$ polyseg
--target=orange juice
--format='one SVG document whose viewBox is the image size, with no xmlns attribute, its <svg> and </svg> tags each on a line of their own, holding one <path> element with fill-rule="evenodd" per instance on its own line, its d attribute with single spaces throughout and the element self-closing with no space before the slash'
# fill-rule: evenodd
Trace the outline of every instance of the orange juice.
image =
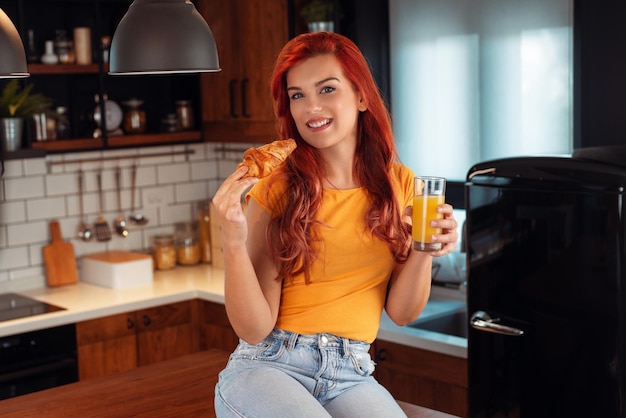
<svg viewBox="0 0 626 418">
<path fill-rule="evenodd" d="M 431 195 L 427 196 L 414 196 L 413 201 L 412 232 L 412 238 L 415 243 L 426 244 L 431 244 L 431 236 L 435 234 L 441 234 L 441 228 L 434 228 L 430 226 L 430 220 L 439 219 L 443 218 L 443 214 L 439 214 L 436 209 L 439 205 L 443 204 L 445 199 L 444 195 Z M 434 250 L 440 249 L 438 248 L 431 248 Z M 427 248 L 430 246 L 422 246 Z"/>
</svg>

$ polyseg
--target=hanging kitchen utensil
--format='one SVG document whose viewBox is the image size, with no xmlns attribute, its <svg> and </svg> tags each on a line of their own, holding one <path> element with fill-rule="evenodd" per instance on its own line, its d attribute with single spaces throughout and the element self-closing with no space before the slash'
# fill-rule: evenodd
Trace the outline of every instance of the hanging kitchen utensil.
<svg viewBox="0 0 626 418">
<path fill-rule="evenodd" d="M 63 240 L 61 232 L 59 221 L 52 221 L 50 224 L 50 229 L 51 243 L 43 247 L 43 255 L 45 268 L 46 278 L 48 286 L 56 286 L 77 283 L 78 279 L 77 265 L 73 245 Z"/>
<path fill-rule="evenodd" d="M 97 241 L 109 241 L 111 238 L 111 231 L 107 222 L 103 215 L 104 205 L 103 199 L 102 182 L 102 173 L 100 170 L 97 174 L 97 183 L 99 196 L 100 210 L 99 215 L 94 225 L 95 233 Z"/>
<path fill-rule="evenodd" d="M 136 164 L 133 164 L 131 174 L 131 214 L 129 218 L 130 222 L 136 225 L 145 225 L 148 221 L 147 217 L 146 219 L 143 214 L 139 212 L 135 212 L 135 204 L 136 182 L 137 168 Z"/>
<path fill-rule="evenodd" d="M 126 227 L 126 221 L 122 213 L 121 194 L 121 168 L 117 167 L 115 172 L 116 188 L 117 193 L 118 213 L 118 217 L 114 219 L 113 225 L 114 229 L 119 236 L 124 237 L 128 237 L 128 231 Z"/>
<path fill-rule="evenodd" d="M 93 237 L 93 232 L 90 227 L 86 220 L 84 213 L 83 195 L 84 189 L 84 173 L 82 169 L 78 172 L 79 192 L 79 201 L 81 222 L 79 226 L 78 237 L 85 241 L 90 241 Z"/>
</svg>

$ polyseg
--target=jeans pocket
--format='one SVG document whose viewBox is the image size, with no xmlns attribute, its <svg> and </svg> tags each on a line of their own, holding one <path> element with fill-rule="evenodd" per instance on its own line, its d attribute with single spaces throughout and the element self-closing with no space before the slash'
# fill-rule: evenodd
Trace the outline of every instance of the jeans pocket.
<svg viewBox="0 0 626 418">
<path fill-rule="evenodd" d="M 254 345 L 249 344 L 242 340 L 240 342 L 236 349 L 230 357 L 238 359 L 263 360 L 274 360 L 280 357 L 284 351 L 285 347 L 282 341 L 268 338 L 258 344 Z"/>
<path fill-rule="evenodd" d="M 364 376 L 368 376 L 373 373 L 375 368 L 375 364 L 372 360 L 370 355 L 368 351 L 354 350 L 350 350 L 350 358 L 355 368 L 356 372 L 360 375 Z"/>
</svg>

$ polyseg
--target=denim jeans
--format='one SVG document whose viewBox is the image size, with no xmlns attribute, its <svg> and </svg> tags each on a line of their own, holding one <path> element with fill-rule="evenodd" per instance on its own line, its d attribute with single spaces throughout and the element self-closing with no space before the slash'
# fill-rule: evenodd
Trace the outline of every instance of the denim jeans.
<svg viewBox="0 0 626 418">
<path fill-rule="evenodd" d="M 369 354 L 369 344 L 339 337 L 329 334 L 301 335 L 275 328 L 266 339 L 257 345 L 251 345 L 242 341 L 231 355 L 227 366 L 220 374 L 215 390 L 215 410 L 218 418 L 236 417 L 257 418 L 342 417 L 358 418 L 407 417 L 388 391 L 376 381 L 372 375 L 374 364 Z"/>
</svg>

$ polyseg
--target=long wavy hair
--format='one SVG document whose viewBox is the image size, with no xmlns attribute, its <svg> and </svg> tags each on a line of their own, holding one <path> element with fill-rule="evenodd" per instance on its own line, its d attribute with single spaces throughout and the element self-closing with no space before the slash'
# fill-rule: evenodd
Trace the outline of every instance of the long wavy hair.
<svg viewBox="0 0 626 418">
<path fill-rule="evenodd" d="M 278 56 L 271 80 L 271 88 L 278 125 L 278 131 L 282 138 L 294 138 L 298 144 L 296 149 L 278 171 L 273 181 L 285 181 L 287 186 L 280 213 L 270 221 L 267 232 L 270 251 L 279 266 L 278 281 L 304 272 L 306 283 L 310 282 L 309 270 L 316 256 L 315 243 L 318 239 L 317 229 L 322 226 L 316 219 L 323 198 L 324 162 L 318 150 L 306 143 L 298 131 L 291 113 L 286 80 L 288 71 L 295 65 L 309 58 L 332 53 L 341 63 L 344 74 L 362 96 L 367 106 L 367 110 L 359 113 L 354 174 L 358 182 L 367 192 L 371 204 L 365 215 L 365 224 L 371 234 L 387 243 L 396 261 L 401 263 L 406 261 L 410 246 L 410 227 L 402 221 L 402 211 L 394 192 L 390 175 L 392 163 L 398 159 L 393 135 L 390 115 L 363 55 L 352 41 L 341 35 L 328 32 L 318 32 L 299 35 L 288 42 Z"/>
</svg>

